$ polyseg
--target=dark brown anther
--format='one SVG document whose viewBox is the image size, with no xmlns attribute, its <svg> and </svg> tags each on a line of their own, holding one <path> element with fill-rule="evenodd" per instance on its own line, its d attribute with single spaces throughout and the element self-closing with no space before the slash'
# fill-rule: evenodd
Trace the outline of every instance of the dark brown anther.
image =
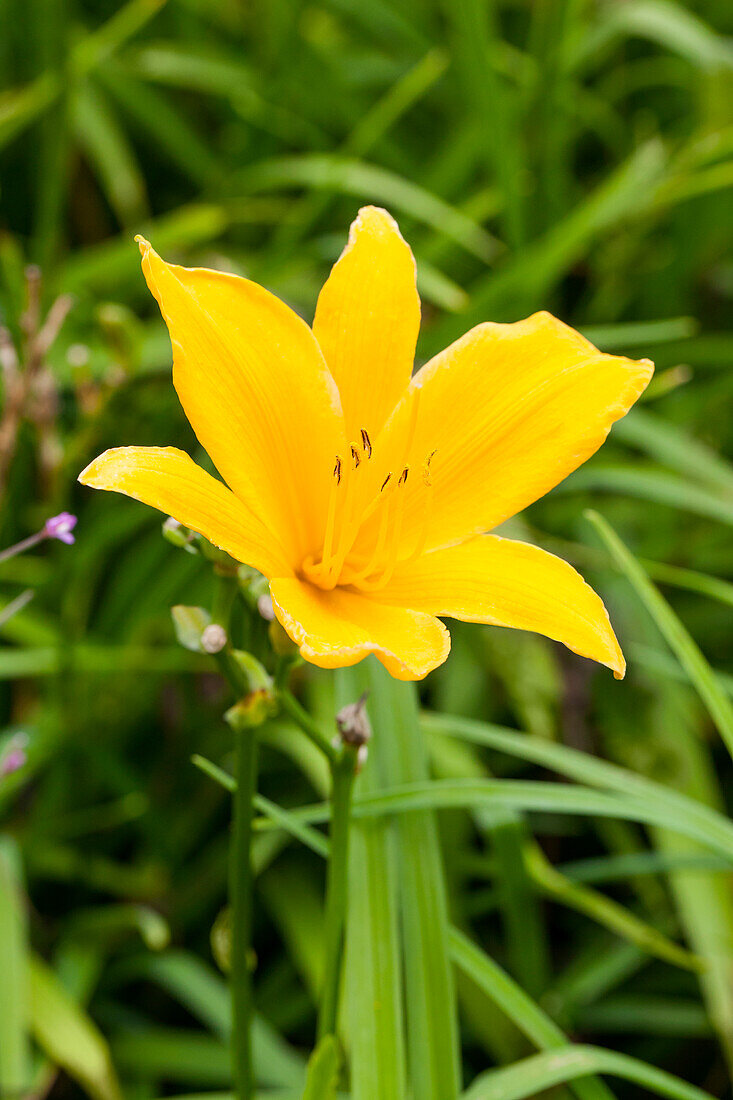
<svg viewBox="0 0 733 1100">
<path fill-rule="evenodd" d="M 390 481 L 392 476 L 391 472 L 387 474 L 387 475 L 383 482 L 381 487 L 380 492 L 384 491 L 387 485 Z"/>
<path fill-rule="evenodd" d="M 407 481 L 409 474 L 409 468 L 407 465 L 403 470 L 398 481 L 398 485 L 404 485 Z"/>
<path fill-rule="evenodd" d="M 362 427 L 361 432 L 362 445 L 366 459 L 371 458 L 372 452 L 372 446 L 368 432 Z"/>
<path fill-rule="evenodd" d="M 353 443 L 350 446 L 352 456 L 354 463 L 354 469 L 358 469 L 361 461 L 361 457 L 357 447 Z"/>
<path fill-rule="evenodd" d="M 347 744 L 356 748 L 360 748 L 368 743 L 372 735 L 371 727 L 366 709 L 366 703 L 369 693 L 365 692 L 357 702 L 345 706 L 336 714 L 336 722 L 342 741 Z"/>
<path fill-rule="evenodd" d="M 337 456 L 333 472 L 333 476 L 334 476 L 338 485 L 341 481 L 342 469 L 342 465 L 341 460 L 339 456 Z"/>
</svg>

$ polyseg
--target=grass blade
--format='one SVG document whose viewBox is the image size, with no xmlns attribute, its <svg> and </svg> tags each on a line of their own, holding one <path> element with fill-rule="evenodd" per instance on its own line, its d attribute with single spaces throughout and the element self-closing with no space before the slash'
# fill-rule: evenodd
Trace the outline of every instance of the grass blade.
<svg viewBox="0 0 733 1100">
<path fill-rule="evenodd" d="M 603 517 L 590 510 L 586 515 L 600 536 L 619 568 L 626 576 L 672 650 L 689 676 L 725 742 L 729 751 L 733 756 L 733 705 L 722 689 L 702 652 L 661 594 L 648 577 L 643 568 L 626 547 Z"/>
<path fill-rule="evenodd" d="M 53 1063 L 64 1069 L 95 1100 L 120 1100 L 121 1094 L 107 1044 L 93 1022 L 71 998 L 48 966 L 37 957 L 30 960 L 30 987 L 32 1028 L 37 1042 Z"/>
<path fill-rule="evenodd" d="M 476 1081 L 464 1095 L 464 1100 L 520 1100 L 535 1096 L 544 1090 L 592 1073 L 606 1073 L 637 1084 L 658 1095 L 676 1100 L 713 1100 L 710 1094 L 640 1060 L 618 1053 L 591 1046 L 571 1046 L 561 1050 L 542 1053 L 505 1068 L 493 1071 Z"/>
<path fill-rule="evenodd" d="M 352 823 L 347 924 L 344 1018 L 349 1041 L 353 1100 L 403 1100 L 406 1096 L 406 1069 L 402 975 L 402 946 L 400 941 L 397 857 L 393 826 L 383 819 Z M 335 678 L 338 707 L 354 701 L 365 689 L 368 677 L 363 666 L 338 670 Z M 385 782 L 381 745 L 375 742 L 371 747 L 366 765 L 357 780 L 357 792 L 368 793 L 380 790 Z"/>
<path fill-rule="evenodd" d="M 0 985 L 0 1094 L 9 1096 L 25 1093 L 30 1087 L 29 1003 L 27 963 L 28 944 L 24 907 L 21 899 L 17 872 L 20 866 L 15 844 L 4 836 L 0 842 L 0 971 L 4 977 Z"/>
<path fill-rule="evenodd" d="M 412 1091 L 423 1100 L 451 1100 L 459 1093 L 459 1054 L 456 1003 L 448 949 L 447 911 L 444 879 L 435 818 L 426 804 L 419 813 L 401 815 L 395 825 L 405 968 L 409 1063 Z M 420 729 L 415 685 L 395 681 L 373 657 L 367 664 L 370 691 L 369 712 L 374 732 L 372 751 L 377 752 L 392 783 L 427 780 L 427 762 Z M 372 797 L 389 799 L 389 791 Z"/>
<path fill-rule="evenodd" d="M 563 1032 L 535 1001 L 495 962 L 458 929 L 452 927 L 449 934 L 451 954 L 455 963 L 514 1023 L 531 1042 L 542 1050 L 550 1050 L 567 1045 L 567 1038 Z M 612 1094 L 604 1082 L 589 1080 L 575 1083 L 573 1091 L 580 1100 L 611 1100 Z"/>
</svg>

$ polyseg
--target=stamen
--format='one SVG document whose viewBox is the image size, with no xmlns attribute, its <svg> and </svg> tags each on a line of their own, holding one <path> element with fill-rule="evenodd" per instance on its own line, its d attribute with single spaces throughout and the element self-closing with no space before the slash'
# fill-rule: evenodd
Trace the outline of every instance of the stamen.
<svg viewBox="0 0 733 1100">
<path fill-rule="evenodd" d="M 368 433 L 363 427 L 360 432 L 361 436 L 362 444 L 366 459 L 370 459 L 372 454 L 372 445 Z"/>
<path fill-rule="evenodd" d="M 406 560 L 410 562 L 421 556 L 426 544 L 432 518 L 434 497 L 431 473 L 431 462 L 437 450 L 433 450 L 427 457 L 423 465 L 422 472 L 423 483 L 427 490 L 427 497 L 422 508 L 422 514 L 420 528 L 420 532 L 416 541 L 415 547 Z"/>
<path fill-rule="evenodd" d="M 369 584 L 362 584 L 374 571 L 382 558 L 385 550 L 389 528 L 389 519 L 392 508 L 393 494 L 385 503 L 380 519 L 380 523 L 376 541 L 372 554 L 366 564 L 356 572 L 348 572 L 343 579 L 345 584 L 357 584 L 361 587 L 369 587 Z"/>
<path fill-rule="evenodd" d="M 322 555 L 320 563 L 313 569 L 314 573 L 321 574 L 327 571 L 328 566 L 332 553 L 335 526 L 336 506 L 338 491 L 342 477 L 342 459 L 337 454 L 334 468 L 328 505 L 326 525 Z"/>
<path fill-rule="evenodd" d="M 368 565 L 351 579 L 349 583 L 357 583 L 360 588 L 367 590 L 376 590 L 383 587 L 389 582 L 399 561 L 400 542 L 405 506 L 406 493 L 399 491 L 406 483 L 410 470 L 409 466 L 405 466 L 388 501 L 380 522 L 380 529 L 377 544 Z M 385 564 L 381 574 L 367 580 L 385 551 Z M 396 496 L 396 505 L 392 506 Z"/>
<path fill-rule="evenodd" d="M 380 493 L 384 491 L 389 483 L 392 476 L 391 472 L 389 472 L 383 482 L 380 489 Z"/>
<path fill-rule="evenodd" d="M 352 442 L 350 448 L 353 464 L 353 468 L 348 477 L 344 497 L 341 508 L 341 521 L 339 534 L 335 549 L 329 561 L 324 553 L 323 562 L 327 563 L 326 578 L 329 586 L 334 587 L 337 583 L 346 557 L 352 545 L 359 527 L 355 523 L 354 509 L 357 502 L 355 498 L 356 473 L 361 463 L 361 456 L 358 446 Z"/>
</svg>

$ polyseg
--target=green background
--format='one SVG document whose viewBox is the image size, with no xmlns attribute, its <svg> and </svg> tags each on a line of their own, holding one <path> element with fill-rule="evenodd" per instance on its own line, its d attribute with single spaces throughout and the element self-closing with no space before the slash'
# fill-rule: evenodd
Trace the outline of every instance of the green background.
<svg viewBox="0 0 733 1100">
<path fill-rule="evenodd" d="M 510 528 L 576 563 L 605 597 L 630 666 L 625 683 L 533 635 L 453 625 L 453 655 L 420 689 L 426 708 L 503 725 L 601 756 L 722 810 L 731 792 L 731 761 L 701 696 L 583 513 L 591 505 L 608 519 L 645 566 L 704 653 L 702 679 L 726 699 L 733 689 L 733 469 L 726 458 L 733 432 L 733 339 L 730 334 L 733 149 L 731 6 L 723 0 L 533 0 L 309 0 L 130 0 L 128 4 L 0 0 L 0 322 L 27 364 L 27 264 L 39 265 L 41 315 L 68 293 L 74 304 L 42 364 L 40 396 L 28 405 L 1 463 L 0 545 L 13 544 L 64 508 L 80 515 L 75 547 L 50 544 L 0 566 L 2 604 L 30 587 L 35 599 L 0 628 L 0 747 L 21 729 L 30 738 L 28 765 L 0 783 L 0 975 L 0 1085 L 12 1094 L 28 1027 L 62 1076 L 40 1063 L 41 1080 L 56 1096 L 114 1097 L 103 1034 L 127 1096 L 139 1098 L 228 1088 L 226 1002 L 209 939 L 225 899 L 228 796 L 189 763 L 193 752 L 227 765 L 226 691 L 204 660 L 176 646 L 168 607 L 211 601 L 208 569 L 161 538 L 159 516 L 138 504 L 76 486 L 77 472 L 106 446 L 136 443 L 197 447 L 171 389 L 168 335 L 142 280 L 133 234 L 141 230 L 168 259 L 237 271 L 266 285 L 311 320 L 316 297 L 360 204 L 388 207 L 416 253 L 424 310 L 420 362 L 482 319 L 515 320 L 539 308 L 551 310 L 609 351 L 655 359 L 658 371 L 647 393 L 597 456 Z M 668 829 L 556 809 L 537 813 L 449 810 L 439 816 L 451 919 L 480 942 L 573 1039 L 621 1051 L 727 1098 L 733 1054 L 733 898 L 726 864 Z M 271 833 L 258 850 L 257 977 L 262 1083 L 296 1088 L 312 1038 L 322 916 L 322 867 L 318 855 Z M 458 980 L 464 1081 L 536 1049 L 465 975 Z M 264 748 L 262 792 L 286 808 L 320 799 L 324 776 L 285 724 Z M 501 752 L 431 735 L 433 775 L 548 779 L 548 770 Z M 303 669 L 295 686 L 321 715 L 333 711 L 331 678 Z M 687 955 L 668 957 L 673 940 L 710 964 L 701 983 Z M 32 973 L 33 1012 L 8 993 L 27 986 Z M 640 1084 L 614 1082 L 618 1097 L 639 1097 Z M 556 880 L 531 841 L 533 834 L 562 876 Z"/>
</svg>

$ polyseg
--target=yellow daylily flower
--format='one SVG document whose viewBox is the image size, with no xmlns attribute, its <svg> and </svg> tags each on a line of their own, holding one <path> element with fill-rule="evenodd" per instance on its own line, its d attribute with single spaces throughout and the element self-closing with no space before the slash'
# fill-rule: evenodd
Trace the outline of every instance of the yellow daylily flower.
<svg viewBox="0 0 733 1100">
<path fill-rule="evenodd" d="M 306 660 L 325 668 L 348 666 L 373 652 L 397 679 L 420 679 L 446 659 L 451 639 L 438 615 L 540 632 L 624 676 L 625 662 L 602 601 L 569 564 L 535 546 L 486 533 L 549 491 L 595 452 L 646 386 L 654 369 L 651 362 L 603 354 L 582 336 L 544 311 L 514 324 L 481 323 L 411 376 L 420 319 L 414 257 L 388 212 L 366 206 L 352 225 L 347 246 L 320 293 L 312 329 L 281 300 L 251 281 L 229 274 L 168 264 L 140 237 L 143 271 L 169 329 L 173 350 L 173 380 L 184 411 L 225 483 L 213 478 L 177 448 L 124 447 L 106 451 L 79 475 L 84 484 L 127 494 L 172 516 L 268 578 L 275 614 Z"/>
</svg>

